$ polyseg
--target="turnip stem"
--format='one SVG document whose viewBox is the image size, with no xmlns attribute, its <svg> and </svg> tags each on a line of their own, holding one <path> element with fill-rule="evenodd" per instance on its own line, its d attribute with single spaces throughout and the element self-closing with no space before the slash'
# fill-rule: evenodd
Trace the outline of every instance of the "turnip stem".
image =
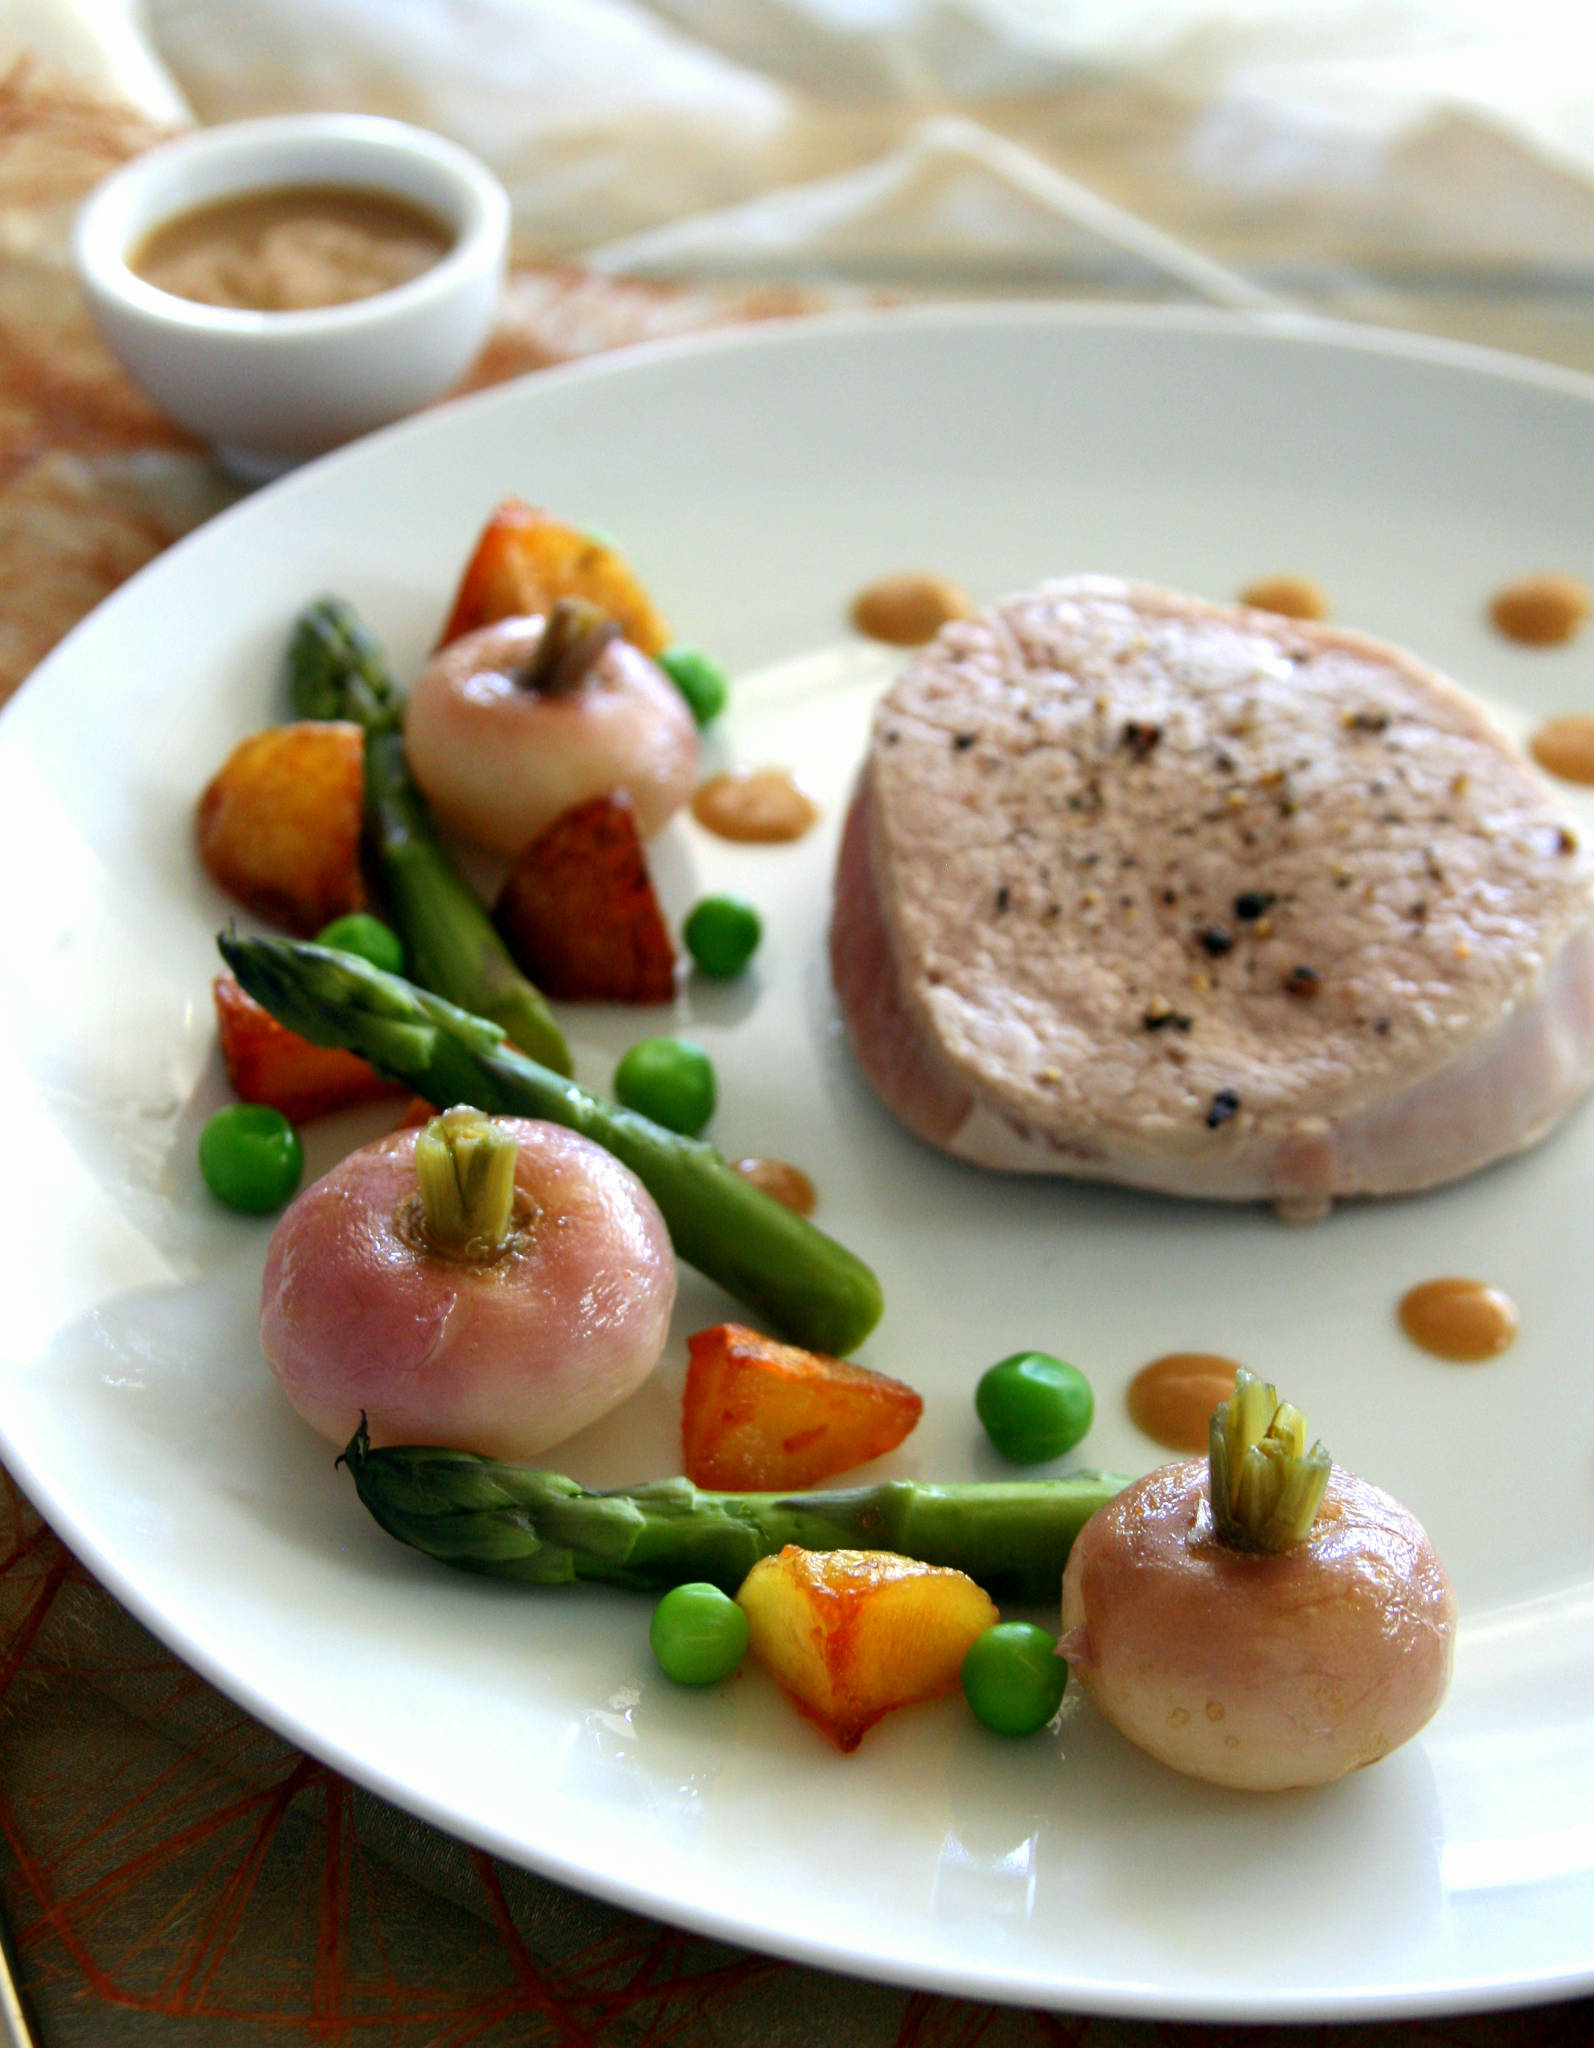
<svg viewBox="0 0 1594 2048">
<path fill-rule="evenodd" d="M 508 1238 L 513 1214 L 517 1147 L 513 1134 L 499 1123 L 469 1107 L 457 1107 L 431 1119 L 417 1136 L 414 1157 L 420 1189 L 423 1231 L 429 1245 L 445 1256 L 484 1261 L 499 1253 Z"/>
<path fill-rule="evenodd" d="M 1237 1548 L 1268 1552 L 1284 1551 L 1305 1538 L 1317 1517 L 1332 1466 L 1327 1451 L 1317 1442 L 1308 1453 L 1306 1418 L 1292 1403 L 1280 1402 L 1275 1387 L 1240 1369 L 1232 1397 L 1214 1411 L 1209 1429 L 1212 1520 L 1219 1538 Z"/>
<path fill-rule="evenodd" d="M 622 636 L 620 624 L 589 600 L 563 596 L 552 605 L 537 647 L 513 679 L 519 687 L 546 697 L 566 696 L 575 691 L 612 641 Z"/>
</svg>

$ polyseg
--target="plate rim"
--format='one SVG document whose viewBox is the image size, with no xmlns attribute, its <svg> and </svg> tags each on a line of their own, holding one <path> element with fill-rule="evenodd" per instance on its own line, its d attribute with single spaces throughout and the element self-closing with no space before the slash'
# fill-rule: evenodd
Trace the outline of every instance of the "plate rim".
<svg viewBox="0 0 1594 2048">
<path fill-rule="evenodd" d="M 0 710 L 0 742 L 7 737 L 19 708 L 36 701 L 59 657 L 83 631 L 172 560 L 233 523 L 254 517 L 259 504 L 281 502 L 347 465 L 364 462 L 370 450 L 444 431 L 460 417 L 512 406 L 521 392 L 623 374 L 680 357 L 747 352 L 802 336 L 844 336 L 893 327 L 1041 327 L 1189 332 L 1409 361 L 1519 384 L 1594 403 L 1594 373 L 1465 340 L 1287 309 L 1239 310 L 1206 306 L 1060 300 L 971 299 L 838 308 L 788 313 L 688 333 L 651 338 L 544 366 L 445 399 L 307 462 L 251 490 L 178 537 L 99 600 L 37 662 Z"/>
</svg>

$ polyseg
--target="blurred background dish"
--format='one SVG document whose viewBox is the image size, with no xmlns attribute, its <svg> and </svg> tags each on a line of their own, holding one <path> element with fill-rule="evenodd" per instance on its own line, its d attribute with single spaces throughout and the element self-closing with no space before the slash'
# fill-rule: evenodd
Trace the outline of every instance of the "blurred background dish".
<svg viewBox="0 0 1594 2048">
<path fill-rule="evenodd" d="M 502 286 L 510 209 L 502 186 L 469 152 L 440 136 L 387 118 L 329 113 L 268 117 L 199 130 L 134 159 L 96 188 L 79 214 L 73 248 L 101 334 L 126 370 L 173 420 L 210 443 L 223 466 L 250 480 L 269 476 L 396 419 L 437 397 L 465 371 L 483 345 Z"/>
</svg>

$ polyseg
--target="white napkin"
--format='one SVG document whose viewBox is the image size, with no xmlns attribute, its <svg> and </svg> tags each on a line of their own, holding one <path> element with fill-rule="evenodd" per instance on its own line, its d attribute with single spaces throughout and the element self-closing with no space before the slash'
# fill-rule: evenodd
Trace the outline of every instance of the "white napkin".
<svg viewBox="0 0 1594 2048">
<path fill-rule="evenodd" d="M 1483 337 L 1594 365 L 1594 13 L 1559 0 L 684 0 L 143 0 L 10 0 L 13 11 L 95 22 L 129 66 L 167 77 L 201 121 L 309 105 L 383 110 L 449 132 L 489 160 L 510 187 L 522 253 L 637 276 L 858 285 L 907 294 L 1195 295 L 1230 304 L 1290 303 Z"/>
</svg>

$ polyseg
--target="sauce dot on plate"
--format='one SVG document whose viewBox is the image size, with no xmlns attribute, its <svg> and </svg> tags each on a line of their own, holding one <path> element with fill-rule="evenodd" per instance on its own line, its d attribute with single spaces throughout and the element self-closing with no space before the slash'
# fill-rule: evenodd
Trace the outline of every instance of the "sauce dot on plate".
<svg viewBox="0 0 1594 2048">
<path fill-rule="evenodd" d="M 751 1184 L 799 1215 L 810 1216 L 816 1207 L 817 1194 L 812 1180 L 797 1167 L 778 1159 L 746 1156 L 735 1161 L 733 1170 Z"/>
<path fill-rule="evenodd" d="M 1402 1296 L 1397 1310 L 1401 1327 L 1413 1343 L 1435 1356 L 1457 1363 L 1480 1362 L 1498 1355 L 1514 1341 L 1521 1323 L 1516 1305 L 1501 1290 L 1479 1281 L 1457 1277 L 1444 1277 L 1421 1283 Z"/>
<path fill-rule="evenodd" d="M 727 840 L 748 843 L 783 843 L 802 837 L 818 819 L 819 808 L 785 767 L 760 767 L 718 773 L 701 784 L 690 802 L 693 816 L 706 829 Z"/>
<path fill-rule="evenodd" d="M 1215 1409 L 1233 1395 L 1238 1367 L 1234 1360 L 1218 1355 L 1196 1352 L 1181 1352 L 1158 1357 L 1142 1368 L 1131 1381 L 1126 1398 L 1131 1419 L 1144 1434 L 1167 1449 L 1195 1453 L 1208 1448 L 1210 1420 Z"/>
<path fill-rule="evenodd" d="M 1522 579 L 1500 589 L 1491 600 L 1489 611 L 1493 624 L 1503 635 L 1524 645 L 1551 646 L 1565 644 L 1578 632 L 1594 607 L 1594 598 L 1585 584 L 1570 575 L 1552 572 Z"/>
<path fill-rule="evenodd" d="M 1248 585 L 1239 595 L 1243 604 L 1287 617 L 1313 621 L 1325 619 L 1330 611 L 1329 597 L 1324 589 L 1311 579 L 1295 575 L 1281 574 L 1262 578 Z"/>
<path fill-rule="evenodd" d="M 1541 768 L 1561 779 L 1583 785 L 1594 785 L 1594 714 L 1572 713 L 1549 719 L 1534 732 L 1529 741 L 1529 752 Z"/>
<path fill-rule="evenodd" d="M 933 575 L 912 573 L 888 576 L 869 585 L 854 598 L 850 614 L 852 624 L 861 633 L 889 644 L 907 646 L 926 644 L 948 622 L 968 616 L 972 608 L 966 594 L 950 581 Z"/>
</svg>

